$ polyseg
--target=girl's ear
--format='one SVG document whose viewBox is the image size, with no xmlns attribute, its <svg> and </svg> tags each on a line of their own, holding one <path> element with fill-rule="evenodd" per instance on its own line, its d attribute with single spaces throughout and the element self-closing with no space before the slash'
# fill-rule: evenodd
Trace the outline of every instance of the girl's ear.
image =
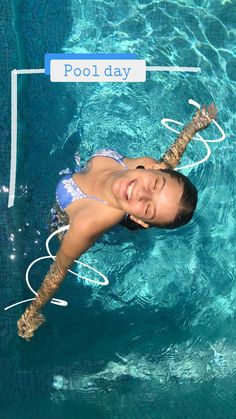
<svg viewBox="0 0 236 419">
<path fill-rule="evenodd" d="M 143 221 L 138 219 L 132 215 L 130 215 L 130 219 L 140 225 L 145 228 L 149 228 L 149 225 Z"/>
</svg>

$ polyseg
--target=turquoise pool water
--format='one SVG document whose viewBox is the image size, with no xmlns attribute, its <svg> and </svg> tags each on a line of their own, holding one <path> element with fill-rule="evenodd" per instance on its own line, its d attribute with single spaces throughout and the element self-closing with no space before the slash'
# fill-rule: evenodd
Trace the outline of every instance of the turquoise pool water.
<svg viewBox="0 0 236 419">
<path fill-rule="evenodd" d="M 2 54 L 1 101 L 2 106 L 1 131 L 1 228 L 2 262 L 1 273 L 2 317 L 1 340 L 1 419 L 77 418 L 160 419 L 236 418 L 235 397 L 236 346 L 235 317 L 236 309 L 235 262 L 235 110 L 236 55 L 235 46 L 236 3 L 232 1 L 115 1 L 101 1 L 37 0 L 8 2 L 3 0 L 1 23 Z M 214 101 L 219 109 L 218 122 L 227 134 L 223 142 L 209 143 L 211 155 L 205 163 L 184 171 L 198 187 L 200 197 L 196 215 L 190 224 L 176 231 L 159 230 L 131 232 L 119 226 L 103 236 L 81 260 L 101 270 L 111 281 L 107 287 L 91 286 L 69 274 L 56 297 L 69 301 L 67 308 L 48 304 L 44 311 L 47 321 L 30 343 L 22 341 L 16 334 L 16 321 L 24 310 L 25 303 L 4 312 L 4 307 L 32 296 L 24 281 L 26 268 L 36 258 L 46 255 L 45 242 L 49 232 L 46 227 L 49 211 L 54 202 L 56 184 L 60 170 L 73 166 L 73 154 L 78 149 L 84 161 L 98 148 L 113 147 L 128 156 L 148 155 L 159 157 L 176 136 L 161 124 L 162 118 L 172 118 L 185 124 L 193 114 L 194 106 L 187 104 L 190 98 L 202 104 Z M 10 164 L 10 71 L 14 68 L 42 68 L 45 52 L 114 52 L 135 53 L 149 65 L 172 65 L 201 67 L 201 73 L 148 73 L 146 83 L 114 84 L 54 84 L 44 75 L 19 76 L 17 188 L 15 206 L 7 210 Z M 185 165 L 202 159 L 206 153 L 204 145 L 194 140 L 181 162 Z M 46 260 L 35 265 L 30 274 L 30 283 L 37 289 L 51 262 Z M 219 130 L 214 125 L 201 134 L 206 141 L 219 138 Z M 56 251 L 58 244 L 53 240 L 51 250 Z"/>
</svg>

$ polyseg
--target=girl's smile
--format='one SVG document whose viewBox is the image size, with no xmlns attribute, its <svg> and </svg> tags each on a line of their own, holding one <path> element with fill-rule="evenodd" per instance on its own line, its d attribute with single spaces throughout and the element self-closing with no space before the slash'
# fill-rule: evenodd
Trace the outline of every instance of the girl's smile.
<svg viewBox="0 0 236 419">
<path fill-rule="evenodd" d="M 135 169 L 123 172 L 119 172 L 119 174 L 114 180 L 111 187 L 113 195 L 117 203 L 118 207 L 128 213 L 140 218 L 145 221 L 154 223 L 157 222 L 168 222 L 175 218 L 178 210 L 183 191 L 183 187 L 181 183 L 174 179 L 167 173 L 157 170 L 152 169 L 148 170 L 143 170 Z"/>
</svg>

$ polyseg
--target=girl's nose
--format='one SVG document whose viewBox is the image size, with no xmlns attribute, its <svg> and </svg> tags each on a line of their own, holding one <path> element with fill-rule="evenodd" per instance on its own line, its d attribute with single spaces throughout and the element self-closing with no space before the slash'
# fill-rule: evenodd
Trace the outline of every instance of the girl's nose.
<svg viewBox="0 0 236 419">
<path fill-rule="evenodd" d="M 148 187 L 148 189 L 142 188 L 137 192 L 137 196 L 138 200 L 143 200 L 145 201 L 150 199 L 151 197 L 152 192 L 151 191 Z"/>
</svg>

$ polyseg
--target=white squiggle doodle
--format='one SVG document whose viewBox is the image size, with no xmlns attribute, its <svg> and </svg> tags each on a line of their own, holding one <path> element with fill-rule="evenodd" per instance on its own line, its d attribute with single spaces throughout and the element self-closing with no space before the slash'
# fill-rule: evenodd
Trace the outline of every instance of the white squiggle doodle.
<svg viewBox="0 0 236 419">
<path fill-rule="evenodd" d="M 221 134 L 221 137 L 215 140 L 205 140 L 201 135 L 197 133 L 194 139 L 203 143 L 207 151 L 206 155 L 203 159 L 188 165 L 182 166 L 175 169 L 176 170 L 180 170 L 196 166 L 206 161 L 210 157 L 211 153 L 210 147 L 208 145 L 209 142 L 220 142 L 224 140 L 226 136 L 223 130 L 215 120 L 212 121 L 219 130 Z M 28 266 L 25 277 L 27 285 L 33 294 L 37 296 L 36 292 L 31 286 L 28 278 L 31 267 L 40 260 L 47 259 L 47 258 L 55 260 L 57 258 L 52 255 L 49 247 L 49 243 L 52 238 L 58 233 L 69 229 L 69 225 L 61 227 L 49 236 L 46 241 L 46 248 L 49 256 L 44 256 L 36 259 Z M 107 277 L 103 274 L 94 268 L 88 265 L 77 260 L 75 260 L 76 263 L 86 267 L 97 273 L 99 275 L 105 280 L 102 282 L 96 281 L 86 277 L 81 276 L 76 272 L 69 270 L 67 271 L 74 275 L 90 282 L 100 285 L 108 285 L 109 281 Z M 166 122 L 171 122 L 182 127 L 184 125 L 180 122 L 172 119 L 165 118 L 160 121 L 166 128 L 178 134 L 180 133 L 175 129 L 168 126 Z M 51 303 L 62 306 L 67 306 L 68 302 L 63 300 L 52 298 Z M 35 298 L 24 300 L 9 306 L 4 309 L 5 310 L 12 308 L 17 305 L 30 301 L 34 300 Z M 188 103 L 200 109 L 201 108 L 200 104 L 193 100 L 189 98 Z"/>
<path fill-rule="evenodd" d="M 33 294 L 37 296 L 37 292 L 33 289 L 29 282 L 29 273 L 32 266 L 39 261 L 45 259 L 51 259 L 55 260 L 56 258 L 51 252 L 49 247 L 49 243 L 52 238 L 58 233 L 69 229 L 69 225 L 68 225 L 61 227 L 54 232 L 47 238 L 46 243 L 46 247 L 48 254 L 48 256 L 44 256 L 36 259 L 29 265 L 26 272 L 25 279 L 29 289 L 30 289 Z M 76 276 L 93 283 L 104 286 L 109 284 L 109 281 L 107 277 L 103 274 L 94 268 L 78 260 L 74 260 L 74 262 L 90 269 L 95 272 L 103 278 L 105 280 L 102 282 L 96 281 L 89 278 L 83 276 L 71 270 L 67 270 L 69 272 Z M 52 298 L 51 303 L 54 304 L 62 306 L 67 306 L 69 302 L 55 298 Z M 32 298 L 30 299 L 24 300 L 11 305 L 3 309 L 7 310 L 12 308 L 17 305 L 34 300 L 36 298 Z"/>
<path fill-rule="evenodd" d="M 215 140 L 206 140 L 198 133 L 194 136 L 193 140 L 199 141 L 203 143 L 205 147 L 207 152 L 205 157 L 203 159 L 188 165 L 182 166 L 175 169 L 176 170 L 181 170 L 192 167 L 196 166 L 204 162 L 210 157 L 211 153 L 210 147 L 209 147 L 208 143 L 211 142 L 219 142 L 223 141 L 226 137 L 225 133 L 218 123 L 216 122 L 218 121 L 213 120 L 212 122 L 219 130 L 221 134 L 221 137 Z M 184 124 L 178 121 L 167 118 L 162 118 L 161 122 L 165 127 L 171 131 L 176 133 L 179 134 L 180 132 L 175 129 L 170 127 L 167 123 L 167 122 L 171 122 L 182 127 Z M 200 109 L 201 105 L 197 102 L 189 98 L 188 103 Z"/>
</svg>

